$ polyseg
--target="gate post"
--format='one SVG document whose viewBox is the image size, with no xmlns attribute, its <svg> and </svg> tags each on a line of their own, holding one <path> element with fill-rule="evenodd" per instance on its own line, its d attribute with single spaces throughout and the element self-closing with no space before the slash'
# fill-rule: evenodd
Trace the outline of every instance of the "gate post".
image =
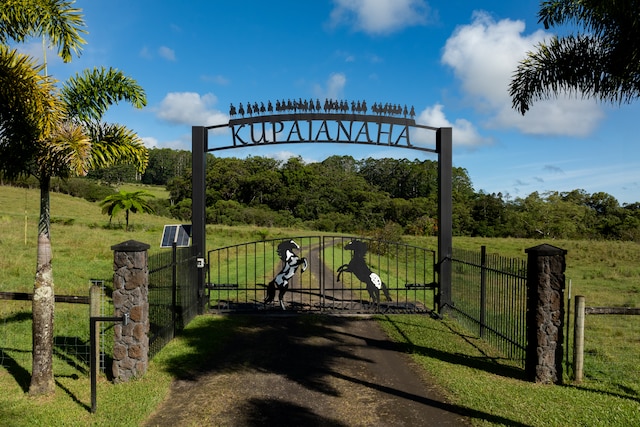
<svg viewBox="0 0 640 427">
<path fill-rule="evenodd" d="M 130 240 L 111 247 L 114 252 L 113 300 L 115 316 L 121 316 L 128 317 L 126 324 L 119 323 L 114 325 L 113 372 L 115 382 L 125 382 L 132 378 L 141 376 L 145 374 L 148 366 L 149 333 L 148 274 L 148 251 L 150 245 L 136 241 Z"/>
<path fill-rule="evenodd" d="M 438 313 L 443 314 L 452 304 L 451 296 L 452 276 L 451 266 L 452 246 L 452 128 L 439 128 L 436 133 L 436 150 L 438 155 L 438 255 L 437 268 L 439 280 L 439 290 L 437 298 Z"/>
<path fill-rule="evenodd" d="M 197 251 L 197 257 L 202 260 L 206 255 L 206 208 L 205 185 L 206 163 L 206 154 L 208 147 L 208 128 L 201 126 L 192 126 L 192 241 Z M 205 304 L 204 295 L 205 271 L 203 262 L 199 262 L 198 267 L 197 279 L 198 283 L 198 313 L 203 314 Z"/>
<path fill-rule="evenodd" d="M 564 303 L 565 279 L 564 271 L 566 267 L 565 256 L 568 251 L 546 244 L 524 250 L 528 254 L 526 334 L 527 340 L 525 362 L 525 373 L 528 379 L 540 383 L 562 383 L 563 337 L 563 328 L 565 312 Z"/>
</svg>

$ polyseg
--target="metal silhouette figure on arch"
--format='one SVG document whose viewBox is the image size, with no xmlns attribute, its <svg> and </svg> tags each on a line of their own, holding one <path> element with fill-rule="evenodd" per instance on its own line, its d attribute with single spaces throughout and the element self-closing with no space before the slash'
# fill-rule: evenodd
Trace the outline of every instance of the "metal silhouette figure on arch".
<svg viewBox="0 0 640 427">
<path fill-rule="evenodd" d="M 365 242 L 358 240 L 354 240 L 345 245 L 344 249 L 353 251 L 353 255 L 350 262 L 339 267 L 337 271 L 338 273 L 337 280 L 339 283 L 341 274 L 345 272 L 351 272 L 362 282 L 366 284 L 367 291 L 375 304 L 380 303 L 380 291 L 382 291 L 387 301 L 392 300 L 387 287 L 378 275 L 370 270 L 365 261 L 365 255 L 368 248 Z"/>
<path fill-rule="evenodd" d="M 263 303 L 267 304 L 273 301 L 276 294 L 276 290 L 280 290 L 278 295 L 279 303 L 282 309 L 286 310 L 284 302 L 284 296 L 288 289 L 290 279 L 294 276 L 299 266 L 302 265 L 302 273 L 306 270 L 308 266 L 307 258 L 300 257 L 293 251 L 301 249 L 294 240 L 282 241 L 278 246 L 277 252 L 284 264 L 281 270 L 267 286 L 266 297 Z"/>
<path fill-rule="evenodd" d="M 352 114 L 361 115 L 366 115 L 368 111 L 366 100 L 349 102 L 345 100 L 340 101 L 328 98 L 325 99 L 323 108 L 320 101 L 317 98 L 314 105 L 314 99 L 304 100 L 300 98 L 297 100 L 276 100 L 275 105 L 269 100 L 266 107 L 263 101 L 259 106 L 257 102 L 247 102 L 245 107 L 241 102 L 237 108 L 232 104 L 230 105 L 229 114 L 232 118 L 238 115 L 245 117 L 245 113 L 249 116 L 263 116 L 267 114 L 280 113 L 308 113 L 345 114 L 351 111 Z M 379 116 L 414 118 L 416 114 L 413 106 L 409 109 L 398 104 L 375 102 L 370 109 L 372 113 Z"/>
</svg>

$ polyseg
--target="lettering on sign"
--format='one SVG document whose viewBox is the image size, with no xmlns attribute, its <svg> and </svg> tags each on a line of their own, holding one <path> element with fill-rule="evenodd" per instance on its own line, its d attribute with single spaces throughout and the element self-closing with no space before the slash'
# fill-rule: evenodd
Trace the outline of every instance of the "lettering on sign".
<svg viewBox="0 0 640 427">
<path fill-rule="evenodd" d="M 300 100 L 294 101 L 259 102 L 240 103 L 238 107 L 231 104 L 229 111 L 230 121 L 226 124 L 207 127 L 211 129 L 229 126 L 232 136 L 231 145 L 209 148 L 205 151 L 215 151 L 231 148 L 275 144 L 302 143 L 343 143 L 393 146 L 435 152 L 433 149 L 412 145 L 409 127 L 436 130 L 436 128 L 415 124 L 415 108 L 397 104 L 375 103 L 369 108 L 365 101 L 350 102 L 326 99 L 323 105 L 319 100 Z"/>
<path fill-rule="evenodd" d="M 409 129 L 410 123 L 395 123 L 387 121 L 369 121 L 363 120 L 364 116 L 359 116 L 357 120 L 345 120 L 340 118 L 320 119 L 309 118 L 305 119 L 296 118 L 292 120 L 285 120 L 280 116 L 274 116 L 269 120 L 246 119 L 230 120 L 229 125 L 232 132 L 233 147 L 252 145 L 306 142 L 350 143 L 358 143 L 384 145 L 403 145 L 411 148 Z M 259 119 L 267 119 L 266 116 Z"/>
</svg>

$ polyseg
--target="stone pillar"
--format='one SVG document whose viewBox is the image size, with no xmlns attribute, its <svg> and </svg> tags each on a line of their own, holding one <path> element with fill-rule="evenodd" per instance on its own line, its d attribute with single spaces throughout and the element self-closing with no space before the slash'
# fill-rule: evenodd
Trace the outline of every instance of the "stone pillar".
<svg viewBox="0 0 640 427">
<path fill-rule="evenodd" d="M 113 373 L 115 382 L 125 382 L 132 378 L 144 376 L 148 365 L 149 333 L 148 276 L 148 251 L 150 245 L 131 240 L 111 247 L 114 252 L 114 275 L 113 279 L 114 289 L 113 293 L 114 313 L 116 317 L 128 315 L 129 319 L 127 326 L 123 322 L 115 323 L 114 328 Z"/>
<path fill-rule="evenodd" d="M 526 327 L 527 341 L 525 365 L 526 376 L 529 380 L 541 383 L 562 383 L 562 369 L 565 313 L 564 304 L 565 278 L 565 250 L 546 244 L 524 250 L 528 255 L 527 290 L 527 322 Z"/>
</svg>

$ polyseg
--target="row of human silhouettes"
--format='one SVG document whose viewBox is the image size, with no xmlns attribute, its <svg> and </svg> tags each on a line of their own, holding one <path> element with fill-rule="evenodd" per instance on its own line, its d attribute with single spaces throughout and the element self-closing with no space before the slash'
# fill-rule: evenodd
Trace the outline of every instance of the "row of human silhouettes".
<svg viewBox="0 0 640 427">
<path fill-rule="evenodd" d="M 263 101 L 259 104 L 255 102 L 240 103 L 237 109 L 233 104 L 230 105 L 229 116 L 234 117 L 237 115 L 244 117 L 278 113 L 313 113 L 317 112 L 346 114 L 350 111 L 354 114 L 367 114 L 368 108 L 366 101 L 351 101 L 351 104 L 345 100 L 341 101 L 326 98 L 323 106 L 319 99 L 300 100 L 276 100 L 275 105 L 269 100 L 266 106 Z M 374 103 L 371 107 L 371 112 L 376 115 L 391 116 L 415 117 L 415 110 L 412 105 L 410 109 L 405 105 L 385 103 Z"/>
</svg>

